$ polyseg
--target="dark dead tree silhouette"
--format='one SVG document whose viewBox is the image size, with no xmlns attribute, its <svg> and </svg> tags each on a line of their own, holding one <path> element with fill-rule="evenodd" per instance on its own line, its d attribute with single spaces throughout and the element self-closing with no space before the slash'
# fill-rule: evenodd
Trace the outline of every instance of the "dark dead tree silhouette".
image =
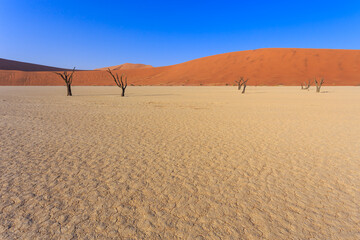
<svg viewBox="0 0 360 240">
<path fill-rule="evenodd" d="M 238 86 L 238 90 L 240 90 L 242 85 L 243 80 L 243 76 L 242 78 L 241 76 L 239 80 L 235 80 L 235 82 L 236 82 Z"/>
<path fill-rule="evenodd" d="M 301 83 L 301 89 L 304 90 L 308 90 L 310 88 L 311 84 L 310 79 L 306 85 L 305 81 L 304 83 Z"/>
<path fill-rule="evenodd" d="M 244 77 L 240 77 L 240 78 L 237 82 L 235 79 L 235 83 L 236 82 L 238 86 L 238 90 L 241 90 L 242 85 L 243 87 L 242 95 L 243 94 L 244 94 L 246 89 L 247 83 L 249 79 L 246 79 L 245 81 Z"/>
<path fill-rule="evenodd" d="M 116 74 L 116 75 L 113 74 L 109 68 L 108 68 L 107 72 L 112 76 L 117 86 L 121 88 L 122 90 L 122 95 L 120 96 L 124 97 L 125 95 L 125 90 L 127 86 L 127 77 L 123 74 L 119 77 L 117 73 Z"/>
<path fill-rule="evenodd" d="M 245 80 L 243 80 L 242 86 L 243 84 L 243 89 L 242 94 L 246 93 L 245 92 L 246 86 L 247 88 L 247 83 L 249 79 L 248 78 Z"/>
<path fill-rule="evenodd" d="M 316 92 L 319 93 L 323 83 L 324 83 L 324 79 L 322 76 L 319 82 L 316 78 L 315 76 L 314 81 L 316 85 Z"/>
<path fill-rule="evenodd" d="M 62 72 L 64 73 L 55 72 L 55 74 L 59 75 L 65 82 L 67 87 L 67 96 L 72 96 L 71 86 L 73 79 L 73 75 L 75 70 L 75 66 L 70 74 L 66 71 Z"/>
</svg>

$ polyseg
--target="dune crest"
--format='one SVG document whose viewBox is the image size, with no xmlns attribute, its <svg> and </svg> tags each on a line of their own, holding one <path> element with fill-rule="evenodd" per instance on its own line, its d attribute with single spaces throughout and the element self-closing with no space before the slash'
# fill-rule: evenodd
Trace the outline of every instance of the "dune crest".
<svg viewBox="0 0 360 240">
<path fill-rule="evenodd" d="M 37 64 L 30 63 L 17 61 L 0 58 L 0 70 L 4 70 L 23 71 L 58 71 L 69 70 L 67 69 L 54 67 Z"/>
<path fill-rule="evenodd" d="M 119 70 L 136 69 L 147 68 L 151 68 L 154 66 L 142 64 L 125 63 L 119 65 L 107 67 L 95 69 L 93 70 L 108 70 L 106 69 L 115 70 Z"/>
</svg>

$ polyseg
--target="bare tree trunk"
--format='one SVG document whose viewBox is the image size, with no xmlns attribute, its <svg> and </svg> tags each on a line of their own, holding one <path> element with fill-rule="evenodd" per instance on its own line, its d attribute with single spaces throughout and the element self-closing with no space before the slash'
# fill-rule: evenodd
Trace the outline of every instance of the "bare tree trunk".
<svg viewBox="0 0 360 240">
<path fill-rule="evenodd" d="M 319 93 L 321 88 L 321 84 L 319 85 L 317 85 L 316 88 L 316 92 Z"/>
<path fill-rule="evenodd" d="M 72 96 L 71 87 L 71 85 L 69 84 L 67 84 L 67 96 Z"/>
<path fill-rule="evenodd" d="M 122 88 L 122 95 L 120 96 L 124 97 L 125 95 L 125 88 Z"/>
<path fill-rule="evenodd" d="M 243 87 L 243 89 L 242 94 L 246 93 L 245 92 L 246 87 L 246 85 L 247 87 L 246 82 L 244 82 Z"/>
<path fill-rule="evenodd" d="M 241 85 L 239 81 L 238 86 L 238 90 L 242 89 L 241 88 Z"/>
<path fill-rule="evenodd" d="M 316 77 L 315 80 L 314 80 L 316 84 L 316 92 L 319 93 L 320 93 L 320 91 L 321 87 L 324 82 L 324 78 L 321 78 L 319 82 L 316 80 Z"/>
</svg>

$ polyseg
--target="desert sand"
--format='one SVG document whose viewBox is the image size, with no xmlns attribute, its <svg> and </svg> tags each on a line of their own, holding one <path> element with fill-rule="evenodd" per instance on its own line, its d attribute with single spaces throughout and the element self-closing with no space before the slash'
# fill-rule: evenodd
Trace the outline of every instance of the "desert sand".
<svg viewBox="0 0 360 240">
<path fill-rule="evenodd" d="M 247 87 L 247 94 L 242 94 L 233 87 L 127 87 L 127 97 L 120 97 L 120 89 L 115 87 L 73 87 L 73 97 L 66 97 L 66 87 L 0 87 L 0 239 L 360 239 L 360 87 L 323 87 L 323 93 L 316 94 L 313 86 L 311 91 L 303 91 L 296 87 Z"/>
<path fill-rule="evenodd" d="M 116 72 L 120 74 L 127 74 L 130 84 L 137 85 L 157 85 L 176 86 L 187 85 L 191 86 L 208 85 L 233 85 L 235 80 L 242 76 L 250 79 L 247 84 L 255 86 L 274 86 L 278 85 L 293 86 L 298 86 L 303 82 L 314 79 L 314 77 L 325 77 L 325 85 L 332 86 L 360 86 L 360 50 L 309 49 L 285 48 L 270 48 L 226 53 L 197 59 L 175 65 L 161 67 L 118 70 Z M 35 86 L 55 86 L 64 84 L 61 78 L 52 72 L 32 72 L 0 70 L 0 86 L 18 85 Z M 115 85 L 108 73 L 104 71 L 79 71 L 74 77 L 73 85 L 85 86 L 94 85 Z"/>
</svg>

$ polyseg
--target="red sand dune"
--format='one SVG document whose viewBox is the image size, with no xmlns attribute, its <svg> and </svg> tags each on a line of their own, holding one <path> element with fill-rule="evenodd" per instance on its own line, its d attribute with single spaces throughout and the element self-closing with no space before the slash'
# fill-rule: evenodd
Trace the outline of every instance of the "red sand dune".
<svg viewBox="0 0 360 240">
<path fill-rule="evenodd" d="M 152 66 L 150 65 L 140 64 L 124 63 L 124 64 L 108 67 L 101 68 L 95 69 L 93 70 L 108 70 L 106 69 L 115 70 L 122 70 L 135 69 L 148 68 L 152 68 Z"/>
<path fill-rule="evenodd" d="M 175 65 L 163 67 L 117 70 L 118 73 L 125 73 L 128 77 L 129 84 L 140 85 L 233 85 L 235 80 L 242 76 L 250 79 L 248 85 L 297 85 L 315 77 L 325 77 L 325 85 L 360 85 L 360 50 L 340 50 L 318 49 L 293 49 L 261 49 L 228 53 L 206 57 Z M 0 85 L 64 85 L 64 82 L 58 76 L 51 72 L 0 71 Z M 74 76 L 73 85 L 114 85 L 112 79 L 106 71 L 78 71 Z"/>
<path fill-rule="evenodd" d="M 68 69 L 53 67 L 42 65 L 29 63 L 11 60 L 4 59 L 0 58 L 0 70 L 9 70 L 28 71 L 61 71 L 68 70 Z"/>
</svg>

